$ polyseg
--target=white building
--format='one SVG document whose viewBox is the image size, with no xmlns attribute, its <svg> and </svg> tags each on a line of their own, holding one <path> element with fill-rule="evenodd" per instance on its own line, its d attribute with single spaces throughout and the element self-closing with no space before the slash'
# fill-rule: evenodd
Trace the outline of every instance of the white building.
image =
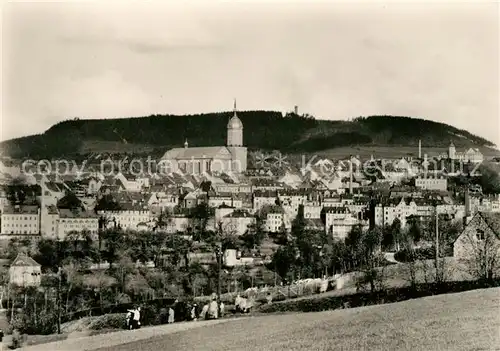
<svg viewBox="0 0 500 351">
<path fill-rule="evenodd" d="M 483 162 L 484 161 L 484 157 L 482 153 L 476 148 L 470 148 L 466 150 L 463 152 L 457 152 L 455 147 L 453 143 L 450 143 L 450 145 L 448 149 L 448 158 L 452 160 L 456 160 L 464 162 L 479 163 Z"/>
<path fill-rule="evenodd" d="M 251 225 L 253 225 L 256 221 L 255 217 L 250 214 L 246 211 L 242 210 L 235 210 L 230 213 L 225 215 L 220 221 L 220 225 L 222 225 L 223 232 L 227 235 L 233 235 L 240 236 L 246 233 Z"/>
<path fill-rule="evenodd" d="M 422 189 L 427 190 L 433 190 L 446 191 L 447 189 L 447 179 L 443 177 L 429 177 L 425 178 L 423 177 L 419 177 L 415 179 L 415 186 Z"/>
<path fill-rule="evenodd" d="M 40 228 L 40 232 L 41 236 L 45 238 L 56 239 L 58 238 L 59 212 L 55 205 L 42 205 L 41 212 Z"/>
<path fill-rule="evenodd" d="M 148 206 L 155 207 L 165 211 L 172 209 L 179 204 L 179 193 L 175 190 L 167 189 L 166 191 L 162 191 L 158 192 L 152 194 L 148 200 Z"/>
<path fill-rule="evenodd" d="M 106 220 L 107 224 L 107 228 L 121 227 L 124 230 L 139 230 L 139 227 L 146 223 L 150 223 L 152 218 L 151 219 L 150 211 L 142 206 L 135 206 L 128 203 L 126 207 L 125 204 L 121 204 L 122 209 L 112 211 L 108 210 L 104 211 L 99 211 L 99 215 L 103 216 Z"/>
<path fill-rule="evenodd" d="M 285 226 L 285 215 L 283 212 L 275 211 L 270 211 L 269 213 L 268 211 L 265 221 L 265 228 L 267 232 L 272 233 L 278 233 L 282 231 L 283 226 Z"/>
<path fill-rule="evenodd" d="M 320 202 L 314 201 L 309 201 L 305 203 L 304 208 L 304 218 L 309 219 L 316 219 L 320 218 L 321 212 L 321 211 L 323 207 Z"/>
<path fill-rule="evenodd" d="M 366 230 L 368 227 L 368 222 L 360 220 L 351 213 L 347 207 L 333 207 L 329 208 L 325 208 L 325 228 L 326 234 L 331 235 L 334 239 L 344 240 L 355 225 L 362 225 L 363 230 Z"/>
<path fill-rule="evenodd" d="M 279 203 L 286 211 L 291 217 L 295 217 L 298 213 L 299 206 L 305 204 L 307 200 L 307 196 L 304 192 L 298 191 L 288 190 L 290 191 L 282 191 L 278 192 L 278 197 Z"/>
<path fill-rule="evenodd" d="M 226 194 L 218 193 L 220 194 L 213 195 L 209 195 L 208 199 L 208 203 L 209 207 L 229 206 L 232 207 L 237 208 L 241 208 L 243 207 L 243 203 L 241 199 L 237 196 L 233 194 Z"/>
<path fill-rule="evenodd" d="M 66 209 L 59 209 L 59 218 L 57 228 L 57 238 L 62 241 L 71 232 L 82 232 L 87 231 L 94 237 L 98 236 L 99 225 L 99 221 L 98 217 L 95 213 L 87 211 L 77 211 Z"/>
<path fill-rule="evenodd" d="M 40 234 L 40 210 L 38 206 L 21 206 L 17 205 L 13 207 L 9 206 L 5 207 L 1 217 L 1 234 L 8 235 L 16 234 L 19 235 L 36 235 Z"/>
<path fill-rule="evenodd" d="M 414 200 L 403 198 L 396 198 L 394 199 L 390 199 L 383 204 L 378 204 L 375 208 L 375 225 L 380 226 L 391 225 L 397 217 L 401 223 L 401 227 L 405 227 L 406 223 L 408 217 L 412 215 L 417 215 L 417 205 Z"/>
<path fill-rule="evenodd" d="M 127 174 L 126 175 L 121 172 L 120 172 L 114 177 L 119 180 L 120 180 L 126 191 L 133 192 L 140 192 L 142 188 L 143 184 L 139 181 L 137 180 L 135 176 Z"/>
<path fill-rule="evenodd" d="M 275 191 L 255 191 L 253 195 L 253 207 L 254 211 L 258 211 L 259 210 L 265 206 L 273 206 L 277 204 L 277 199 L 278 201 L 277 195 Z"/>
</svg>

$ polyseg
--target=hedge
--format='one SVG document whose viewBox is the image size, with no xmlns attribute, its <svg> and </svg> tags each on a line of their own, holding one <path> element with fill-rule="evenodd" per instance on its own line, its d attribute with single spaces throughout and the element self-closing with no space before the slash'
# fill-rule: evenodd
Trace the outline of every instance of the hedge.
<svg viewBox="0 0 500 351">
<path fill-rule="evenodd" d="M 292 300 L 261 306 L 259 311 L 264 313 L 287 312 L 315 312 L 380 304 L 398 302 L 416 298 L 449 293 L 454 293 L 483 288 L 496 287 L 500 286 L 500 278 L 491 282 L 471 281 L 462 281 L 439 283 L 441 284 L 433 283 L 421 284 L 415 287 L 407 287 L 393 288 L 372 293 L 368 292 L 362 292 L 349 295 L 337 296 L 320 296 L 308 299 Z"/>
</svg>

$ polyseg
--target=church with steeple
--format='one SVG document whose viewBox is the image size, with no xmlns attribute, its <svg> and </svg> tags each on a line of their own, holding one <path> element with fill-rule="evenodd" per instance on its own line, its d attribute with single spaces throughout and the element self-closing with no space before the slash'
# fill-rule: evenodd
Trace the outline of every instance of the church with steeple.
<svg viewBox="0 0 500 351">
<path fill-rule="evenodd" d="M 201 174 L 205 172 L 221 173 L 225 172 L 240 173 L 245 172 L 247 168 L 247 148 L 243 146 L 243 124 L 237 115 L 236 100 L 234 102 L 234 112 L 227 125 L 227 139 L 226 146 L 190 147 L 187 138 L 183 148 L 174 148 L 166 152 L 159 163 L 165 173 L 175 172 L 179 172 L 191 174 Z"/>
</svg>

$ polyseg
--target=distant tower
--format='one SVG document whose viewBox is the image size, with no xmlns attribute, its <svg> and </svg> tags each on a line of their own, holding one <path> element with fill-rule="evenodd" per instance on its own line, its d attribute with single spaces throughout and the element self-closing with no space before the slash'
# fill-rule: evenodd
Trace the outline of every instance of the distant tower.
<svg viewBox="0 0 500 351">
<path fill-rule="evenodd" d="M 455 160 L 456 158 L 456 149 L 453 143 L 454 142 L 451 142 L 448 149 L 448 158 L 452 160 Z"/>
<path fill-rule="evenodd" d="M 188 143 L 187 138 L 184 143 L 184 148 L 188 148 Z"/>
<path fill-rule="evenodd" d="M 241 121 L 237 116 L 236 99 L 234 101 L 234 112 L 233 116 L 229 121 L 227 125 L 227 146 L 231 147 L 232 146 L 243 146 L 243 125 Z"/>
<path fill-rule="evenodd" d="M 418 149 L 418 157 L 420 160 L 422 156 L 421 151 L 421 140 L 419 140 Z"/>
<path fill-rule="evenodd" d="M 297 115 L 298 115 L 298 107 L 296 104 L 294 107 L 294 114 Z"/>
<path fill-rule="evenodd" d="M 231 162 L 230 169 L 232 172 L 239 173 L 245 172 L 247 168 L 247 148 L 243 146 L 243 124 L 237 115 L 236 98 L 234 101 L 234 115 L 229 121 L 227 125 L 227 148 L 231 154 Z"/>
<path fill-rule="evenodd" d="M 351 154 L 349 161 L 349 194 L 353 194 L 353 169 L 352 160 L 352 156 Z"/>
</svg>

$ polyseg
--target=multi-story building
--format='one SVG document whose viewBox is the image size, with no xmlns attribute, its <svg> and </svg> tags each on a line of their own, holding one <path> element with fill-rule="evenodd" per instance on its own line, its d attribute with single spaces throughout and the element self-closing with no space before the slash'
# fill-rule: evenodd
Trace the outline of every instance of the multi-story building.
<svg viewBox="0 0 500 351">
<path fill-rule="evenodd" d="M 307 201 L 304 205 L 304 218 L 309 219 L 319 219 L 321 216 L 321 211 L 323 207 L 320 201 Z"/>
<path fill-rule="evenodd" d="M 106 219 L 107 224 L 107 228 L 121 227 L 124 230 L 139 230 L 139 227 L 145 223 L 149 223 L 152 219 L 148 208 L 139 204 L 129 203 L 120 203 L 120 210 L 107 210 L 98 212 L 99 215 Z"/>
<path fill-rule="evenodd" d="M 64 240 L 69 233 L 74 232 L 88 232 L 94 237 L 98 236 L 99 224 L 99 220 L 98 216 L 94 213 L 89 211 L 84 211 L 64 209 L 59 209 L 59 218 L 57 222 L 57 238 L 60 240 Z"/>
<path fill-rule="evenodd" d="M 305 191 L 298 191 L 288 190 L 286 191 L 278 191 L 278 197 L 279 203 L 286 211 L 289 215 L 293 217 L 298 214 L 298 210 L 300 205 L 304 205 L 308 197 L 308 193 Z"/>
<path fill-rule="evenodd" d="M 161 191 L 152 193 L 148 201 L 148 206 L 154 207 L 163 210 L 161 211 L 166 211 L 173 208 L 179 204 L 179 192 L 175 189 L 166 189 Z"/>
<path fill-rule="evenodd" d="M 278 199 L 276 191 L 255 191 L 253 195 L 253 208 L 256 212 L 265 206 L 273 206 L 277 204 Z"/>
<path fill-rule="evenodd" d="M 277 233 L 281 232 L 284 226 L 286 227 L 285 220 L 285 214 L 283 210 L 279 207 L 274 207 L 268 211 L 265 221 L 265 228 L 267 232 L 272 233 Z"/>
<path fill-rule="evenodd" d="M 447 179 L 443 177 L 419 177 L 415 179 L 415 186 L 418 188 L 426 190 L 435 190 L 446 191 L 447 189 Z"/>
<path fill-rule="evenodd" d="M 380 226 L 391 225 L 397 217 L 401 223 L 401 225 L 403 228 L 406 224 L 407 218 L 412 215 L 417 215 L 417 205 L 414 200 L 407 198 L 395 198 L 387 199 L 383 202 L 378 204 L 375 208 L 375 225 Z"/>
<path fill-rule="evenodd" d="M 223 182 L 225 183 L 212 183 L 212 187 L 215 192 L 218 193 L 225 193 L 240 194 L 244 193 L 247 194 L 251 194 L 252 192 L 252 186 L 248 184 L 238 183 L 227 183 Z"/>
<path fill-rule="evenodd" d="M 453 143 L 450 143 L 450 145 L 448 149 L 448 158 L 452 160 L 458 160 L 463 162 L 480 163 L 484 161 L 484 157 L 482 153 L 476 148 L 470 148 L 463 152 L 457 152 L 455 147 Z"/>
<path fill-rule="evenodd" d="M 40 220 L 40 233 L 42 237 L 54 239 L 58 238 L 59 211 L 55 205 L 46 205 L 42 204 Z"/>
<path fill-rule="evenodd" d="M 250 226 L 254 224 L 256 220 L 254 216 L 247 211 L 243 210 L 235 210 L 221 218 L 220 224 L 225 234 L 229 235 L 233 235 L 240 236 L 244 234 L 248 231 Z"/>
<path fill-rule="evenodd" d="M 28 206 L 14 205 L 16 206 L 7 206 L 2 213 L 1 218 L 1 234 L 33 235 L 37 235 L 40 234 L 40 208 L 34 205 Z"/>
<path fill-rule="evenodd" d="M 217 194 L 212 194 L 214 195 L 209 194 L 208 199 L 208 205 L 211 207 L 218 207 L 224 205 L 233 207 L 238 208 L 242 208 L 242 200 L 237 195 L 230 193 L 222 194 L 224 193 L 219 193 Z"/>
<path fill-rule="evenodd" d="M 369 228 L 368 221 L 361 220 L 352 214 L 347 207 L 331 207 L 329 208 L 325 208 L 325 230 L 327 235 L 331 235 L 334 239 L 344 240 L 348 235 L 352 228 L 357 225 L 361 225 L 364 231 Z"/>
</svg>

